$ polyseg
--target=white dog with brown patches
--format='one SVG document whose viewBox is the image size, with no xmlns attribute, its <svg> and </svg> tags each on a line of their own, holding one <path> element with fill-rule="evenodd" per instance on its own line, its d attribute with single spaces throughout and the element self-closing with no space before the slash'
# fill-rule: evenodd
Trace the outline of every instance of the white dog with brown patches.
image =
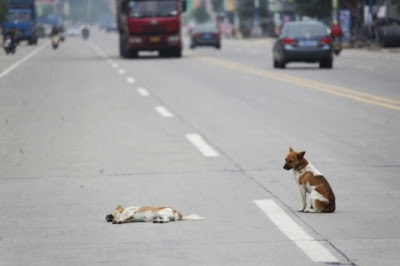
<svg viewBox="0 0 400 266">
<path fill-rule="evenodd" d="M 174 209 L 169 207 L 151 207 L 147 206 L 137 207 L 134 206 L 125 208 L 119 205 L 112 213 L 106 216 L 107 222 L 111 222 L 114 224 L 119 224 L 133 222 L 144 222 L 163 223 L 167 223 L 171 221 L 175 221 L 182 220 L 192 221 L 203 220 L 204 218 L 194 214 L 188 216 L 184 216 L 180 213 Z"/>
<path fill-rule="evenodd" d="M 299 152 L 294 151 L 292 148 L 289 148 L 289 153 L 286 158 L 284 169 L 288 170 L 293 169 L 296 182 L 299 185 L 301 197 L 301 205 L 298 211 L 301 212 L 335 212 L 335 196 L 328 182 L 315 167 L 304 158 L 305 151 Z M 308 201 L 307 198 L 307 193 L 308 195 Z"/>
</svg>

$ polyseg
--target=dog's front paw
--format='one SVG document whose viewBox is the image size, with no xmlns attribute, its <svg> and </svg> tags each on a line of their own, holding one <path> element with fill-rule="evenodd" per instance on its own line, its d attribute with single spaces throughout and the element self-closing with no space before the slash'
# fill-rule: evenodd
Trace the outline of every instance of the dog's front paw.
<svg viewBox="0 0 400 266">
<path fill-rule="evenodd" d="M 300 212 L 304 212 L 305 210 L 305 206 L 302 206 L 296 211 Z"/>
<path fill-rule="evenodd" d="M 303 211 L 306 213 L 314 213 L 315 211 L 316 210 L 309 208 L 307 208 Z"/>
</svg>

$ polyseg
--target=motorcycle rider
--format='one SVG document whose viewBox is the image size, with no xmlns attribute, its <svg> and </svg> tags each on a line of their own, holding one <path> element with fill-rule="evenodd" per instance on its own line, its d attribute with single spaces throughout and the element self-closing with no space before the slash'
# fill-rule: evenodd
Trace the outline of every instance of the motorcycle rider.
<svg viewBox="0 0 400 266">
<path fill-rule="evenodd" d="M 60 35 L 61 31 L 60 27 L 56 26 L 53 26 L 51 32 L 50 31 L 50 36 L 52 43 L 53 48 L 55 49 L 58 47 L 60 40 L 61 42 L 61 37 Z"/>
<path fill-rule="evenodd" d="M 333 21 L 331 28 L 331 35 L 334 40 L 336 39 L 340 41 L 341 41 L 341 39 L 343 35 L 343 34 L 342 30 L 337 21 Z"/>
<path fill-rule="evenodd" d="M 11 29 L 6 29 L 6 30 L 2 32 L 3 38 L 3 46 L 7 53 L 12 52 L 10 53 L 15 53 L 16 49 L 17 46 L 19 42 L 20 34 L 19 30 L 16 28 L 9 28 Z M 9 43 L 6 44 L 6 41 L 7 42 Z"/>
<path fill-rule="evenodd" d="M 17 28 L 11 28 L 9 29 L 5 29 L 7 30 L 3 31 L 3 39 L 4 39 L 9 36 L 10 36 L 11 39 L 14 45 L 17 45 L 19 41 L 20 32 L 19 31 Z"/>
</svg>

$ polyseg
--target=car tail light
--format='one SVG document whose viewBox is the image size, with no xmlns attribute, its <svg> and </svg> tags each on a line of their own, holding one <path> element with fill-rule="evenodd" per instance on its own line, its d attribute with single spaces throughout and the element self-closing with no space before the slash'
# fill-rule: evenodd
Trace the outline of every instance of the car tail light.
<svg viewBox="0 0 400 266">
<path fill-rule="evenodd" d="M 218 38 L 219 37 L 219 33 L 214 33 L 213 36 L 214 38 Z"/>
<path fill-rule="evenodd" d="M 329 37 L 325 37 L 321 39 L 320 42 L 322 44 L 331 44 L 332 43 L 332 39 Z"/>
<path fill-rule="evenodd" d="M 194 35 L 195 38 L 200 38 L 201 36 L 201 34 L 199 33 L 197 33 L 195 34 Z"/>
<path fill-rule="evenodd" d="M 281 40 L 283 44 L 287 44 L 294 45 L 297 43 L 295 39 L 288 38 L 284 38 Z"/>
</svg>

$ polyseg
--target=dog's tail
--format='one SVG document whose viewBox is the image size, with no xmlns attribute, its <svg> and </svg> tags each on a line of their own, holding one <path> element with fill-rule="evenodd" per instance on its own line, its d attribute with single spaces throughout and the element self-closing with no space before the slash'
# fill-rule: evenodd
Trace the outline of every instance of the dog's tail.
<svg viewBox="0 0 400 266">
<path fill-rule="evenodd" d="M 183 216 L 181 220 L 186 221 L 193 221 L 204 220 L 205 218 L 195 214 L 190 214 L 192 215 L 184 216 Z"/>
</svg>

